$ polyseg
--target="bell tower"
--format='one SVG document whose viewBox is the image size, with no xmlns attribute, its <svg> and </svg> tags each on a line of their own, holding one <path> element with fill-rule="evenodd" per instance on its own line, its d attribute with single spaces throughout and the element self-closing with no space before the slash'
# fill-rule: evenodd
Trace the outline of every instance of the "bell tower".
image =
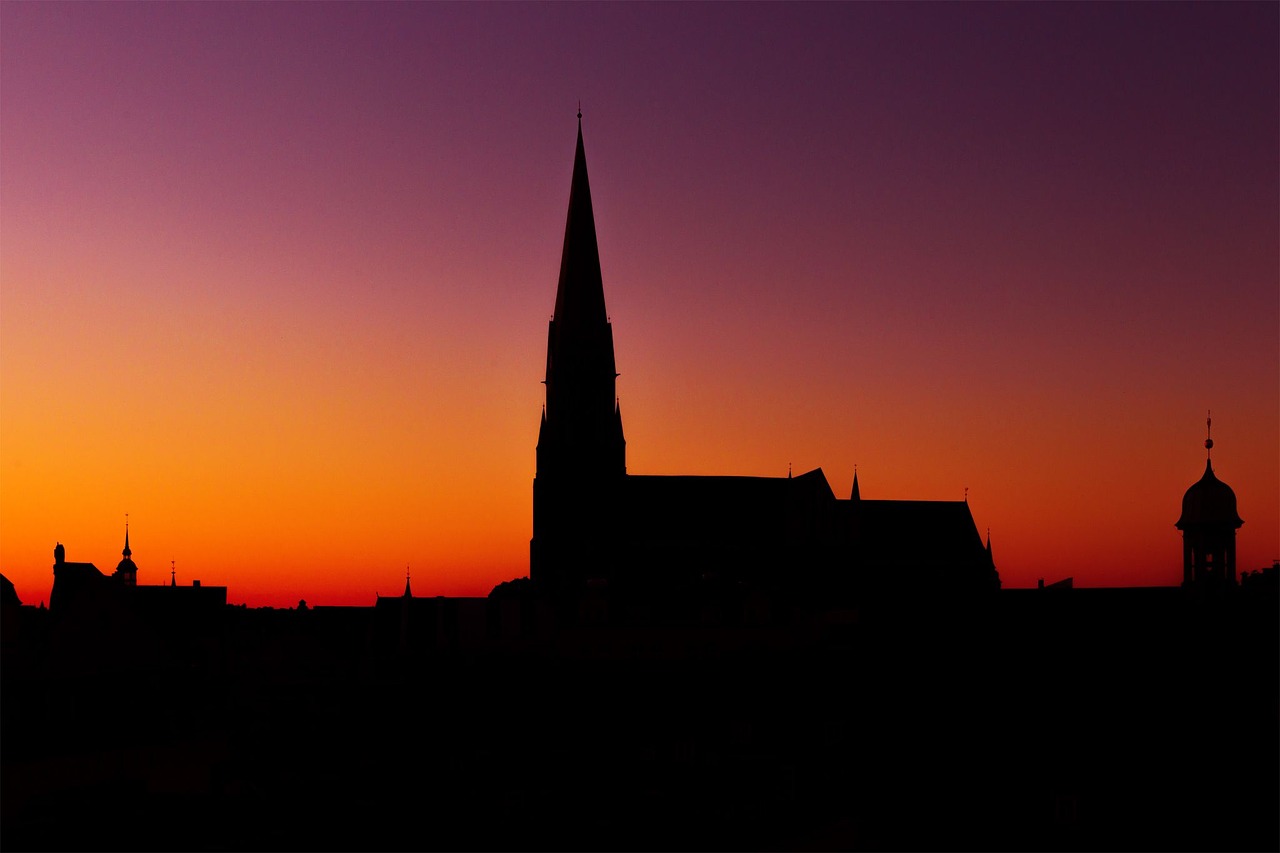
<svg viewBox="0 0 1280 853">
<path fill-rule="evenodd" d="M 1212 468 L 1211 452 L 1214 445 L 1211 435 L 1211 412 L 1206 421 L 1206 468 L 1201 478 L 1187 490 L 1183 498 L 1181 515 L 1175 526 L 1183 532 L 1183 586 L 1235 585 L 1237 581 L 1236 570 L 1236 530 L 1244 523 L 1238 515 L 1236 495 L 1228 485 L 1217 479 Z"/>
<path fill-rule="evenodd" d="M 607 576 L 616 525 L 616 500 L 625 472 L 625 443 L 616 391 L 616 370 L 611 326 L 605 307 L 602 278 L 579 111 L 576 148 L 558 286 L 548 336 L 544 403 L 537 446 L 530 578 L 555 589 L 591 578 Z"/>
</svg>

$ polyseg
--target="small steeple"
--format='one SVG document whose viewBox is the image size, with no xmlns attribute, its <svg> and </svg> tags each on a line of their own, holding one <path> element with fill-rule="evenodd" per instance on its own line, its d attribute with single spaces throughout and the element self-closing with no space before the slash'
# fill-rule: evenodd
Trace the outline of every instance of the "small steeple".
<svg viewBox="0 0 1280 853">
<path fill-rule="evenodd" d="M 855 464 L 854 476 L 850 499 L 854 501 L 860 501 L 860 491 L 857 470 L 857 465 Z"/>
<path fill-rule="evenodd" d="M 137 565 L 131 559 L 132 551 L 129 542 L 129 534 L 128 513 L 126 513 L 126 531 L 125 542 L 122 554 L 122 558 L 112 576 L 128 586 L 136 586 Z"/>
<path fill-rule="evenodd" d="M 176 588 L 176 575 L 175 560 L 171 559 L 171 586 Z"/>
<path fill-rule="evenodd" d="M 405 589 L 403 595 L 404 598 L 413 598 L 411 591 L 410 584 L 410 578 L 409 567 L 407 564 L 406 569 L 406 584 Z"/>
</svg>

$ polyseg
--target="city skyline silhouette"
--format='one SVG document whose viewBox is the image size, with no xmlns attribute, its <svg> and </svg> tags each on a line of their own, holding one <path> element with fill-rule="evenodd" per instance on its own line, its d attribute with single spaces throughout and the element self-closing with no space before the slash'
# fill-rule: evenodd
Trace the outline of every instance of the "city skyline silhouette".
<svg viewBox="0 0 1280 853">
<path fill-rule="evenodd" d="M 359 603 L 396 592 L 406 562 L 424 592 L 477 595 L 527 570 L 534 454 L 526 436 L 541 404 L 539 322 L 547 319 L 569 163 L 563 155 L 564 118 L 581 97 L 593 133 L 601 255 L 616 326 L 633 473 L 769 477 L 821 468 L 842 496 L 854 475 L 883 499 L 957 501 L 967 496 L 979 530 L 992 529 L 1006 586 L 1071 577 L 1081 586 L 1176 585 L 1180 575 L 1176 495 L 1195 471 L 1195 426 L 1206 407 L 1218 411 L 1219 473 L 1251 508 L 1239 536 L 1241 569 L 1265 568 L 1280 549 L 1275 357 L 1275 55 L 1268 6 L 1020 9 L 866 7 L 675 9 L 494 10 L 421 6 L 299 8 L 89 7 L 70 15 L 28 4 L 5 7 L 3 270 L 1 565 L 25 602 L 47 597 L 49 541 L 66 541 L 78 559 L 103 561 L 118 551 L 120 518 L 131 512 L 141 584 L 164 583 L 169 562 L 254 604 Z M 477 67 L 451 52 L 415 53 L 411 36 L 450 31 L 477 57 L 518 44 L 519 23 L 584 48 L 538 64 L 539 94 L 516 103 L 491 100 L 501 63 L 468 84 L 422 89 L 427 69 Z M 624 85 L 644 38 L 648 32 L 671 67 L 650 63 L 648 98 Z M 339 31 L 362 75 L 347 76 L 316 46 Z M 682 49 L 686 40 L 715 31 L 725 46 L 721 65 Z M 286 22 L 313 36 L 270 49 L 270 34 Z M 750 68 L 778 71 L 774 85 L 734 87 Z M 1075 53 L 1054 53 L 1062 26 L 1078 35 Z M 125 51 L 140 15 L 154 33 Z M 103 57 L 100 76 L 79 56 Z M 261 85 L 236 82 L 253 68 Z"/>
<path fill-rule="evenodd" d="M 0 473 L 0 829 L 5 850 L 1275 850 L 1280 843 L 1280 564 L 1279 329 L 1279 6 L 693 5 L 0 5 Z"/>
</svg>

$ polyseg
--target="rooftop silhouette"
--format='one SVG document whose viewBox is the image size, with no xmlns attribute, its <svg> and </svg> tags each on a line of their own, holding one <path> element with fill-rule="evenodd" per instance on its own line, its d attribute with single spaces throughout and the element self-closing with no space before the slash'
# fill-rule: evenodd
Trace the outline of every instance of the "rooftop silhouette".
<svg viewBox="0 0 1280 853">
<path fill-rule="evenodd" d="M 226 588 L 199 584 L 159 586 L 139 585 L 126 522 L 123 558 L 111 576 L 55 547 L 50 608 L 26 606 L 0 575 L 1 827 L 10 850 L 1275 850 L 1280 843 L 1280 736 L 1274 723 L 1280 703 L 1280 565 L 1236 579 L 1233 536 L 1241 524 L 1234 492 L 1207 469 L 1182 499 L 1186 584 L 1168 588 L 1078 589 L 1067 579 L 1035 589 L 1004 589 L 966 501 L 868 500 L 856 470 L 848 498 L 837 498 L 820 468 L 784 478 L 629 474 L 580 123 L 556 304 L 547 337 L 546 402 L 538 434 L 530 576 L 500 583 L 486 599 L 414 596 L 407 565 L 403 592 L 362 607 L 229 607 Z"/>
<path fill-rule="evenodd" d="M 966 502 L 862 500 L 856 478 L 849 501 L 836 498 L 821 469 L 783 478 L 636 475 L 628 473 L 611 322 L 606 307 L 580 115 L 554 314 L 549 325 L 545 380 L 546 396 L 537 442 L 530 577 L 550 590 L 568 591 L 589 583 L 633 590 L 677 592 L 705 582 L 747 584 L 774 592 L 793 586 L 808 593 L 846 596 L 885 591 L 982 592 L 1001 586 L 989 548 L 983 544 Z"/>
</svg>

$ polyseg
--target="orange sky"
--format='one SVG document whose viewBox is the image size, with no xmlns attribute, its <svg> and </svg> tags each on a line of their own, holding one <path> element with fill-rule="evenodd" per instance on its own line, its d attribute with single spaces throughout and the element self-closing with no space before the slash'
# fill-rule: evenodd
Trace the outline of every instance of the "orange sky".
<svg viewBox="0 0 1280 853">
<path fill-rule="evenodd" d="M 838 495 L 847 495 L 856 463 L 864 498 L 961 499 L 965 489 L 1007 587 L 1073 576 L 1080 585 L 1177 584 L 1181 575 L 1177 520 L 1182 492 L 1202 474 L 1205 409 L 1214 409 L 1215 470 L 1240 499 L 1239 568 L 1258 569 L 1280 556 L 1280 258 L 1277 6 L 1262 4 L 804 5 L 0 4 L 0 568 L 27 604 L 49 599 L 53 544 L 109 572 L 120 558 L 127 511 L 140 584 L 199 579 L 250 605 L 363 604 L 401 591 L 407 565 L 417 594 L 482 595 L 500 581 L 527 574 L 536 432 L 580 97 L 631 473 L 782 475 L 821 466 Z"/>
</svg>

